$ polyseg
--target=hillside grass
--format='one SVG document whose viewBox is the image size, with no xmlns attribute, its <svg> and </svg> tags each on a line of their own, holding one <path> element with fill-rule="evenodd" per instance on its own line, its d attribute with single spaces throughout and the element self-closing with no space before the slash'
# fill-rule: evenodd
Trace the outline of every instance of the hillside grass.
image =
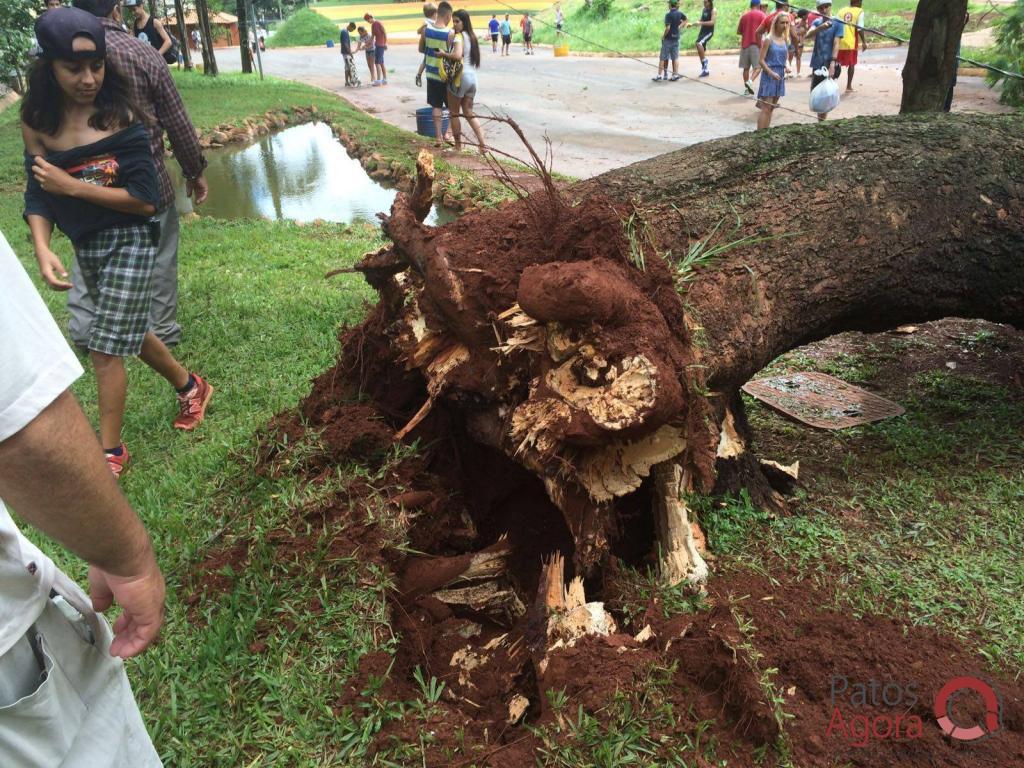
<svg viewBox="0 0 1024 768">
<path fill-rule="evenodd" d="M 303 46 L 325 45 L 327 40 L 339 41 L 339 27 L 337 23 L 312 10 L 302 9 L 297 11 L 278 26 L 273 35 L 267 40 L 267 45 L 272 48 L 279 48 Z"/>
</svg>

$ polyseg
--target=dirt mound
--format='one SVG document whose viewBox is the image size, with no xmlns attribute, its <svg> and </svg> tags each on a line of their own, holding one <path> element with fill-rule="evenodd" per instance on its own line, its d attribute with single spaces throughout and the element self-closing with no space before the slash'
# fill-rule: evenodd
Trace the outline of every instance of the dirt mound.
<svg viewBox="0 0 1024 768">
<path fill-rule="evenodd" d="M 1003 766 L 1024 759 L 1024 687 L 988 677 L 982 659 L 934 631 L 879 617 L 858 618 L 819 609 L 834 600 L 779 568 L 775 580 L 748 572 L 723 575 L 709 582 L 709 609 L 666 619 L 657 601 L 638 614 L 613 611 L 619 628 L 607 636 L 587 636 L 570 646 L 548 652 L 538 638 L 537 616 L 529 610 L 517 617 L 497 616 L 483 607 L 438 598 L 438 590 L 456 578 L 480 551 L 510 548 L 505 583 L 526 607 L 535 604 L 540 559 L 555 550 L 570 556 L 574 540 L 537 479 L 495 450 L 475 444 L 440 407 L 417 427 L 427 448 L 397 464 L 375 490 L 357 482 L 327 504 L 304 512 L 307 518 L 343 524 L 332 549 L 382 563 L 393 571 L 398 588 L 392 598 L 392 624 L 402 639 L 396 655 L 369 654 L 331 707 L 358 712 L 365 691 L 389 701 L 415 701 L 423 697 L 416 675 L 445 684 L 441 697 L 421 716 L 384 723 L 375 737 L 375 750 L 395 742 L 417 744 L 425 727 L 435 735 L 424 748 L 427 766 L 451 765 L 452 755 L 474 757 L 481 766 L 528 766 L 549 737 L 571 740 L 577 709 L 601 719 L 615 706 L 632 706 L 637 713 L 672 711 L 672 718 L 649 723 L 652 738 L 662 745 L 653 762 L 688 753 L 683 747 L 695 733 L 716 746 L 713 754 L 735 766 L 773 765 L 781 749 L 799 766 Z M 990 681 L 1002 700 L 1000 731 L 971 745 L 944 737 L 933 714 L 935 694 L 949 681 L 969 674 Z M 397 421 L 369 412 L 366 404 L 344 404 L 340 392 L 321 385 L 296 418 L 308 424 L 324 424 L 326 411 L 350 427 L 358 421 L 395 427 Z M 366 522 L 365 506 L 382 495 L 393 512 L 402 515 L 414 548 L 429 555 L 414 558 L 390 548 L 377 527 Z M 614 559 L 598 576 L 587 581 L 587 595 L 616 606 L 625 591 Z M 636 563 L 652 559 L 650 532 L 624 533 L 618 549 Z M 968 693 L 954 698 L 951 711 L 957 723 L 985 722 L 981 699 Z M 315 544 L 282 531 L 269 535 L 282 561 L 292 561 Z M 320 381 L 342 381 L 336 371 Z M 336 455 L 328 440 L 324 456 Z"/>
<path fill-rule="evenodd" d="M 804 766 L 1005 765 L 1024 759 L 1023 689 L 1008 680 L 991 681 L 1002 700 L 1000 729 L 989 738 L 967 745 L 944 736 L 933 711 L 934 697 L 950 680 L 980 673 L 984 665 L 952 640 L 887 619 L 821 612 L 832 598 L 786 576 L 726 575 L 710 581 L 708 608 L 668 618 L 653 600 L 644 612 L 622 610 L 630 592 L 619 565 L 654 564 L 658 557 L 650 508 L 666 495 L 655 482 L 655 465 L 679 461 L 674 500 L 711 476 L 719 433 L 703 386 L 701 356 L 667 261 L 655 256 L 636 211 L 594 196 L 571 208 L 556 199 L 545 212 L 534 199 L 505 207 L 496 215 L 471 214 L 444 228 L 427 229 L 399 204 L 384 226 L 396 245 L 365 257 L 359 267 L 382 298 L 364 323 L 343 333 L 338 366 L 318 377 L 299 413 L 275 422 L 277 438 L 265 464 L 318 479 L 333 466 L 352 461 L 387 470 L 372 484 L 357 480 L 322 506 L 296 513 L 336 524 L 313 527 L 339 555 L 353 554 L 389 567 L 398 586 L 390 598 L 392 625 L 402 638 L 394 657 L 371 654 L 331 706 L 359 719 L 364 700 L 423 703 L 425 679 L 444 686 L 416 715 L 366 721 L 378 752 L 394 741 L 420 745 L 422 765 L 449 766 L 454 758 L 482 765 L 533 765 L 536 752 L 558 741 L 569 751 L 624 718 L 642 730 L 645 760 L 747 766 L 791 763 Z M 550 563 L 562 560 L 556 595 L 588 626 L 583 634 L 552 634 Z M 314 543 L 282 528 L 267 538 L 278 564 L 297 563 Z M 960 695 L 949 704 L 954 722 L 968 727 L 986 716 L 977 697 Z M 418 440 L 418 454 L 384 464 L 395 442 Z M 756 307 L 761 285 L 748 270 L 738 270 Z M 233 548 L 210 559 L 211 566 L 242 551 Z M 231 585 L 212 580 L 206 591 Z"/>
<path fill-rule="evenodd" d="M 889 618 L 868 616 L 858 619 L 819 607 L 834 601 L 801 582 L 785 580 L 776 584 L 758 575 L 742 574 L 711 582 L 710 589 L 717 600 L 733 601 L 756 628 L 756 645 L 764 655 L 764 664 L 779 670 L 778 686 L 784 694 L 783 710 L 792 716 L 786 727 L 796 766 L 852 765 L 857 766 L 1003 766 L 1024 764 L 1024 687 L 1019 682 L 992 678 L 982 657 L 965 650 L 958 642 L 927 627 L 914 626 Z M 937 724 L 934 712 L 937 693 L 950 681 L 966 675 L 989 683 L 1001 699 L 1001 730 L 977 742 L 959 742 L 946 737 Z M 982 698 L 965 690 L 951 701 L 953 721 L 967 726 L 986 721 Z"/>
</svg>

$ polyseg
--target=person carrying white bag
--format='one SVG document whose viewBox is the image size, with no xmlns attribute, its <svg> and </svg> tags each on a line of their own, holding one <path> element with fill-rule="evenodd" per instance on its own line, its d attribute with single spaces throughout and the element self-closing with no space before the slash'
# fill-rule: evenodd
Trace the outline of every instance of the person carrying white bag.
<svg viewBox="0 0 1024 768">
<path fill-rule="evenodd" d="M 812 88 L 809 101 L 810 110 L 817 113 L 820 121 L 825 119 L 826 114 L 836 108 L 840 101 L 840 90 L 835 78 L 828 76 L 828 69 L 822 68 L 813 72 L 813 76 L 817 77 L 820 81 L 818 85 Z"/>
<path fill-rule="evenodd" d="M 831 3 L 826 0 L 818 0 L 817 5 L 818 17 L 813 20 L 806 36 L 814 39 L 814 46 L 810 62 L 812 72 L 811 87 L 810 109 L 818 113 L 819 122 L 825 120 L 827 113 L 839 105 L 839 90 L 835 80 L 839 77 L 841 68 L 837 62 L 839 45 L 842 38 L 844 25 L 839 20 L 831 18 Z"/>
</svg>

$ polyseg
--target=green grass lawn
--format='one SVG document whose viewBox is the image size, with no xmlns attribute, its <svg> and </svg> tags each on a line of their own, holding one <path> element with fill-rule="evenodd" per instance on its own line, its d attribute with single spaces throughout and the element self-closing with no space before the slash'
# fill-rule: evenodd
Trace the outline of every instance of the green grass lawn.
<svg viewBox="0 0 1024 768">
<path fill-rule="evenodd" d="M 366 224 L 301 226 L 261 221 L 228 222 L 204 219 L 183 225 L 180 257 L 181 321 L 186 333 L 175 354 L 208 377 L 217 390 L 207 421 L 194 435 L 171 429 L 176 403 L 166 384 L 137 361 L 129 363 L 130 387 L 125 438 L 137 463 L 124 479 L 123 488 L 150 530 L 170 588 L 168 620 L 161 644 L 127 666 L 161 756 L 172 766 L 240 766 L 259 754 L 266 765 L 318 765 L 326 700 L 374 635 L 366 616 L 383 616 L 378 591 L 351 584 L 361 571 L 355 566 L 338 570 L 338 580 L 325 585 L 316 573 L 323 558 L 305 559 L 310 578 L 278 579 L 270 562 L 251 591 L 229 597 L 208 616 L 189 616 L 180 601 L 182 578 L 225 528 L 232 535 L 239 526 L 276 527 L 303 492 L 287 481 L 260 480 L 252 474 L 253 434 L 276 413 L 294 406 L 308 390 L 310 378 L 330 366 L 337 352 L 337 327 L 362 319 L 364 303 L 375 298 L 360 277 L 344 275 L 324 280 L 327 270 L 348 265 L 379 244 L 379 228 Z M 354 128 L 375 131 L 385 151 L 410 148 L 409 136 L 348 108 L 342 101 L 301 85 L 269 81 L 254 88 L 255 78 L 180 75 L 177 82 L 198 126 L 206 127 L 284 106 L 314 104 L 337 111 Z M 0 114 L 0 224 L 61 325 L 66 319 L 64 296 L 42 287 L 21 216 L 21 140 L 14 108 Z M 300 623 L 301 631 L 270 633 L 267 653 L 253 654 L 248 649 L 257 620 L 274 622 L 281 613 L 300 611 L 327 588 L 329 610 Z M 74 387 L 90 418 L 95 418 L 95 386 L 85 359 L 86 374 Z M 49 542 L 41 543 L 74 576 L 85 576 L 82 564 Z M 55 250 L 70 260 L 70 244 L 58 235 Z M 317 642 L 293 643 L 301 633 L 312 633 Z"/>
<path fill-rule="evenodd" d="M 913 623 L 935 626 L 966 641 L 994 666 L 1012 674 L 1024 667 L 1024 603 L 1012 597 L 1024 590 L 1022 515 L 1024 511 L 1024 454 L 1018 437 L 1024 433 L 1024 402 L 1018 393 L 983 378 L 940 370 L 919 373 L 897 398 L 908 410 L 904 416 L 827 435 L 805 428 L 747 397 L 747 401 L 761 454 L 790 461 L 825 454 L 835 467 L 834 473 L 814 472 L 811 487 L 800 490 L 796 516 L 774 518 L 753 509 L 741 497 L 725 504 L 703 503 L 701 520 L 707 524 L 709 538 L 731 567 L 749 567 L 770 572 L 773 557 L 797 565 L 801 577 L 838 591 L 838 606 L 857 615 L 880 612 L 909 617 Z M 897 357 L 869 353 L 855 358 L 856 367 L 790 353 L 775 364 L 776 371 L 817 370 L 868 386 L 879 378 L 881 367 L 899 362 Z"/>
<path fill-rule="evenodd" d="M 323 45 L 327 39 L 337 41 L 339 38 L 339 24 L 327 19 L 320 14 L 308 9 L 300 9 L 275 28 L 275 32 L 266 43 L 270 48 L 315 45 Z"/>
</svg>

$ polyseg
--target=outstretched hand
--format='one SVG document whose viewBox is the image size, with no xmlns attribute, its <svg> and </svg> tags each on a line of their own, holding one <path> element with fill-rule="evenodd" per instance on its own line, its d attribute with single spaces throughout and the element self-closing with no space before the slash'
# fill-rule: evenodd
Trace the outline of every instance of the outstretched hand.
<svg viewBox="0 0 1024 768">
<path fill-rule="evenodd" d="M 123 608 L 122 612 L 113 625 L 114 638 L 110 646 L 110 655 L 125 658 L 136 656 L 146 649 L 157 637 L 164 620 L 166 588 L 163 577 L 151 552 L 147 563 L 137 575 L 119 576 L 107 572 L 95 566 L 90 566 L 89 573 L 90 594 L 94 610 L 101 612 L 106 611 L 115 601 Z"/>
<path fill-rule="evenodd" d="M 42 278 L 51 289 L 59 291 L 65 291 L 72 289 L 72 284 L 67 280 L 68 274 L 59 257 L 49 249 L 37 253 L 37 258 Z"/>
<path fill-rule="evenodd" d="M 186 195 L 192 198 L 194 204 L 199 205 L 203 203 L 207 198 L 208 194 L 208 183 L 204 174 L 201 174 L 193 180 L 186 180 Z"/>
</svg>

